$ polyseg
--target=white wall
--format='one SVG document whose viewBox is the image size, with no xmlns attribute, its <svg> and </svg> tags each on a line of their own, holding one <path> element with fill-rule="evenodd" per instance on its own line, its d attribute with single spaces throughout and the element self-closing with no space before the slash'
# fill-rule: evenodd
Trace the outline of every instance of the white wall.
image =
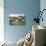
<svg viewBox="0 0 46 46">
<path fill-rule="evenodd" d="M 3 42 L 4 40 L 4 10 L 3 6 L 4 6 L 3 0 L 0 0 L 0 42 Z"/>
</svg>

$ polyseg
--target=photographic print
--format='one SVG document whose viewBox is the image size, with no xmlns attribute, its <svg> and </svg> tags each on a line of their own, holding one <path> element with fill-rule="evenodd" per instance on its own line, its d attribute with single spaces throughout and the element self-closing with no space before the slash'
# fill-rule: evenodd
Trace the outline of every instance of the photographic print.
<svg viewBox="0 0 46 46">
<path fill-rule="evenodd" d="M 24 14 L 10 14 L 9 17 L 9 24 L 12 25 L 25 25 L 25 18 Z"/>
</svg>

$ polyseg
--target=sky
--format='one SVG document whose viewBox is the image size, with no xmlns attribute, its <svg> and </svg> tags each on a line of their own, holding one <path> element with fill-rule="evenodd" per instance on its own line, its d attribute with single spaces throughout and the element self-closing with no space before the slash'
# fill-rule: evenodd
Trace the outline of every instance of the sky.
<svg viewBox="0 0 46 46">
<path fill-rule="evenodd" d="M 9 17 L 13 17 L 24 16 L 24 14 L 9 14 Z"/>
</svg>

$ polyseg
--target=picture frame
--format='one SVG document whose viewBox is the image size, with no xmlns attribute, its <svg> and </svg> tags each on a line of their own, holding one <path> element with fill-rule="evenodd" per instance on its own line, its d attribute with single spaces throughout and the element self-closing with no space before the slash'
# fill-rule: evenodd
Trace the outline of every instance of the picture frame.
<svg viewBox="0 0 46 46">
<path fill-rule="evenodd" d="M 23 14 L 10 14 L 9 17 L 9 24 L 12 25 L 25 25 L 25 15 Z"/>
</svg>

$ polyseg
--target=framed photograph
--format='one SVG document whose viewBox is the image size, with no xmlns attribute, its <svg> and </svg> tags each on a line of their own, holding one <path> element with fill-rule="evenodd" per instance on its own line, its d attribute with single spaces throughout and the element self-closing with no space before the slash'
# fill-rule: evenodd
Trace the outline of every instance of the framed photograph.
<svg viewBox="0 0 46 46">
<path fill-rule="evenodd" d="M 9 17 L 9 24 L 12 25 L 25 25 L 25 15 L 23 14 L 10 14 Z"/>
</svg>

